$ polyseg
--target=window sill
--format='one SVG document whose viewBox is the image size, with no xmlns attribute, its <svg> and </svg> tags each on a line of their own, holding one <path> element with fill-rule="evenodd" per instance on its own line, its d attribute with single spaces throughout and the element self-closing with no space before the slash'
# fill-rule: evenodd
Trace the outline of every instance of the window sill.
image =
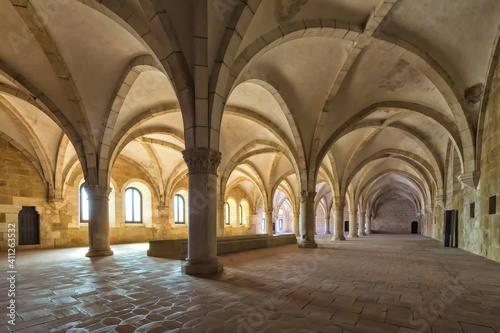
<svg viewBox="0 0 500 333">
<path fill-rule="evenodd" d="M 138 228 L 143 228 L 145 227 L 144 223 L 137 223 L 129 222 L 125 222 L 125 227 Z"/>
</svg>

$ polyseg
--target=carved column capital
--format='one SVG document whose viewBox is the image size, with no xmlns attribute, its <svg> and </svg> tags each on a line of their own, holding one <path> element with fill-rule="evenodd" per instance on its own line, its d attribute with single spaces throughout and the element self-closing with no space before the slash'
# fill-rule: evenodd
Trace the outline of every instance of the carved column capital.
<svg viewBox="0 0 500 333">
<path fill-rule="evenodd" d="M 83 185 L 86 190 L 89 197 L 89 199 L 108 199 L 110 194 L 112 190 L 112 188 L 110 187 L 98 185 L 89 185 L 85 183 Z"/>
<path fill-rule="evenodd" d="M 300 194 L 300 201 L 301 203 L 305 203 L 307 200 L 308 196 L 308 192 L 306 191 L 301 191 Z"/>
<path fill-rule="evenodd" d="M 221 153 L 211 149 L 207 148 L 191 148 L 183 151 L 183 157 L 188 167 L 189 174 L 208 174 L 217 175 L 217 169 L 221 161 Z"/>
</svg>

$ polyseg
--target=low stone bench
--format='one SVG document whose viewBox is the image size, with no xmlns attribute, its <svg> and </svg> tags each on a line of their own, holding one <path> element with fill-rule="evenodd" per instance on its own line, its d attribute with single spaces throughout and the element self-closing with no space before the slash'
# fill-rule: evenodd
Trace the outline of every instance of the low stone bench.
<svg viewBox="0 0 500 333">
<path fill-rule="evenodd" d="M 217 238 L 217 254 L 220 255 L 251 250 L 255 249 L 279 246 L 298 243 L 297 242 L 296 236 L 292 234 L 287 234 L 283 235 L 272 236 L 264 235 L 237 236 L 221 237 Z M 149 242 L 149 249 L 147 253 L 148 256 L 185 260 L 188 254 L 188 239 L 174 239 L 172 240 L 155 240 Z"/>
</svg>

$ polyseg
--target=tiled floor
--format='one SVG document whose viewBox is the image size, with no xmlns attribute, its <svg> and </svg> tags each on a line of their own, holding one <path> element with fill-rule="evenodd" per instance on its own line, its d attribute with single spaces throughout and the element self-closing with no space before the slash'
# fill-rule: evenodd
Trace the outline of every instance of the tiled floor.
<svg viewBox="0 0 500 333">
<path fill-rule="evenodd" d="M 0 316 L 1 330 L 19 332 L 234 332 L 242 333 L 255 332 L 384 332 L 464 332 L 469 333 L 500 332 L 500 264 L 457 249 L 443 248 L 439 242 L 419 236 L 373 235 L 336 244 L 319 236 L 319 249 L 300 249 L 295 246 L 258 250 L 220 257 L 226 271 L 220 276 L 208 280 L 180 274 L 180 261 L 146 257 L 147 244 L 113 246 L 115 256 L 91 260 L 84 257 L 85 248 L 24 252 L 17 256 L 18 275 L 17 290 L 18 316 L 16 326 L 5 326 L 6 315 Z M 7 311 L 6 278 L 0 280 L 0 308 Z M 1 269 L 6 276 L 6 256 L 2 255 Z"/>
</svg>

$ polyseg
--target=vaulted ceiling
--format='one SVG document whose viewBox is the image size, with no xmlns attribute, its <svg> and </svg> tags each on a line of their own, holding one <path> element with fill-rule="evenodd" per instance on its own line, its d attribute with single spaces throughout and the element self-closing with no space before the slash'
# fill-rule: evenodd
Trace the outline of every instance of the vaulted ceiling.
<svg viewBox="0 0 500 333">
<path fill-rule="evenodd" d="M 393 195 L 405 196 L 420 209 L 442 199 L 445 194 L 445 173 L 451 157 L 458 157 L 460 174 L 477 173 L 481 139 L 483 96 L 487 95 L 488 80 L 496 55 L 500 18 L 500 2 L 493 0 L 339 0 L 199 1 L 207 7 L 200 11 L 195 1 L 152 1 L 0 0 L 0 132 L 28 156 L 38 168 L 52 196 L 60 192 L 61 179 L 75 163 L 81 163 L 84 171 L 113 163 L 120 154 L 143 168 L 150 174 L 160 195 L 165 195 L 173 183 L 184 176 L 187 169 L 181 157 L 193 123 L 207 123 L 220 135 L 214 144 L 222 153 L 219 183 L 222 189 L 239 182 L 258 188 L 267 204 L 272 204 L 276 191 L 295 197 L 303 190 L 332 193 L 330 200 L 347 200 L 350 205 L 358 203 L 369 206 Z M 191 78 L 198 79 L 197 65 L 201 53 L 206 57 L 208 81 L 224 104 L 222 117 L 187 111 L 183 88 Z M 206 46 L 202 51 L 196 34 L 201 23 L 200 12 L 208 16 Z M 319 191 L 315 186 L 320 183 L 328 185 Z"/>
</svg>

